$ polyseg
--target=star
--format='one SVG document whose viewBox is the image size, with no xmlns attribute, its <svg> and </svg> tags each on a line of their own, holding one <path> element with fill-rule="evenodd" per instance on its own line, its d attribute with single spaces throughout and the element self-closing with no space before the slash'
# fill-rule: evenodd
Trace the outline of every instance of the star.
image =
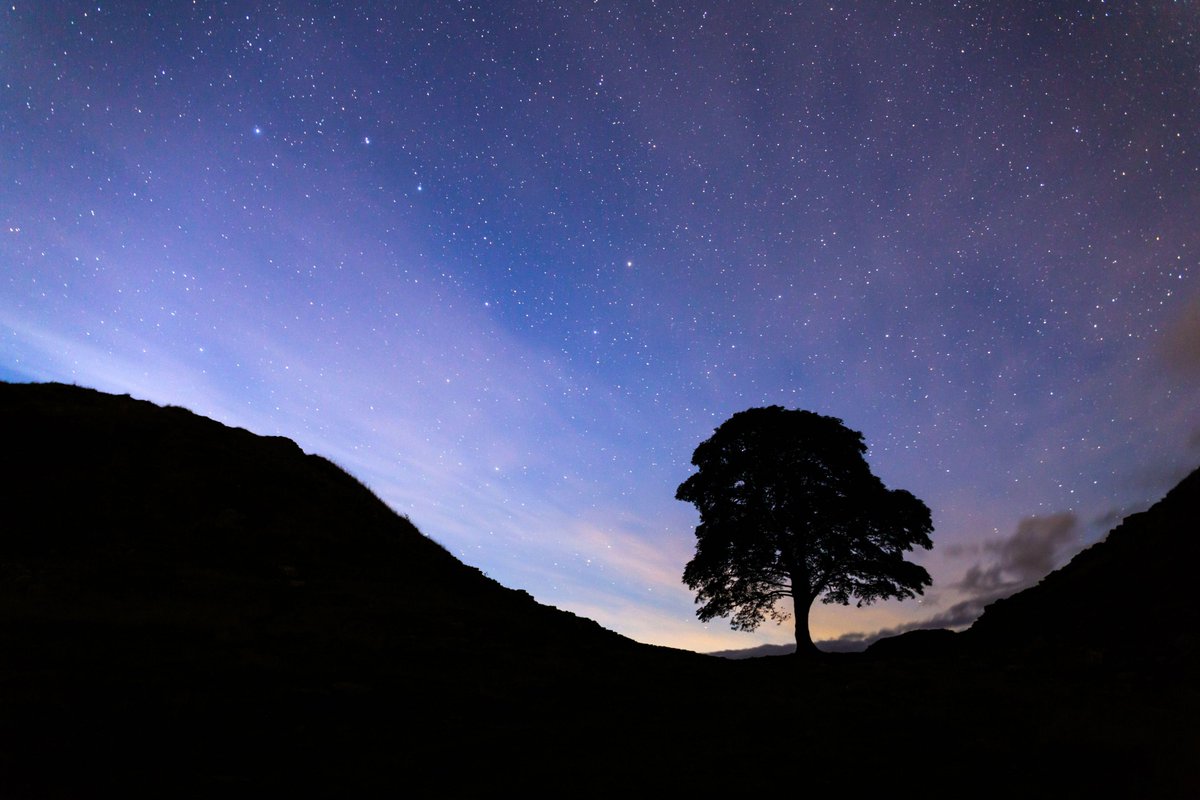
<svg viewBox="0 0 1200 800">
<path fill-rule="evenodd" d="M 546 602 L 589 609 L 601 623 L 651 642 L 719 650 L 752 644 L 722 624 L 705 633 L 679 578 L 696 521 L 674 496 L 694 448 L 736 410 L 779 403 L 836 416 L 866 437 L 871 468 L 913 489 L 933 509 L 935 549 L 926 563 L 943 596 L 866 617 L 823 607 L 825 636 L 920 621 L 966 600 L 963 569 L 998 563 L 985 542 L 1009 535 L 1025 517 L 1076 508 L 1088 520 L 1155 501 L 1170 485 L 1149 486 L 1140 475 L 1182 475 L 1200 453 L 1200 258 L 1200 195 L 1187 178 L 1200 170 L 1200 74 L 1178 68 L 1190 51 L 1177 34 L 1189 24 L 1135 4 L 1120 4 L 1121 24 L 1047 25 L 1039 12 L 1017 8 L 994 30 L 989 15 L 927 3 L 920 14 L 777 14 L 743 3 L 697 19 L 649 4 L 625 4 L 620 37 L 600 19 L 566 19 L 547 4 L 490 4 L 488 41 L 476 53 L 477 26 L 447 3 L 403 4 L 303 30 L 304 46 L 282 55 L 258 46 L 301 41 L 288 15 L 198 17 L 189 4 L 157 3 L 154 16 L 111 13 L 89 17 L 86 37 L 51 3 L 19 3 L 3 13 L 20 21 L 21 45 L 3 56 L 30 79 L 0 106 L 1 135 L 22 145 L 0 188 L 0 374 L 73 381 L 232 417 L 255 429 L 277 431 L 350 466 L 437 540 Z M 146 88 L 139 59 L 113 59 L 108 42 L 167 32 Z M 607 569 L 604 585 L 537 565 L 564 560 L 564 549 Z M 537 467 L 498 490 L 487 458 L 519 459 L 532 452 Z M 657 605 L 641 607 L 644 554 L 653 554 Z M 41 55 L 68 52 L 70 68 L 46 70 Z M 475 519 L 487 519 L 496 533 L 480 551 Z M 84 159 L 62 130 L 88 132 Z M 1031 62 L 1056 81 L 1025 81 Z M 1108 533 L 1088 522 L 1081 546 Z M 637 64 L 603 77 L 592 67 Z M 354 59 L 326 58 L 354 42 Z M 398 66 L 398 47 L 422 54 Z M 587 54 L 585 71 L 565 46 Z"/>
</svg>

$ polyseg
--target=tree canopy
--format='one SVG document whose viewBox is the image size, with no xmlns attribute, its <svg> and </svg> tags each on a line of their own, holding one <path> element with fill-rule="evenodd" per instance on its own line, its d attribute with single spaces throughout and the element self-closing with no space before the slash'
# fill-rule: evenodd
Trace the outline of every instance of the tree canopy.
<svg viewBox="0 0 1200 800">
<path fill-rule="evenodd" d="M 928 506 L 905 490 L 889 490 L 871 471 L 864 456 L 867 449 L 861 433 L 848 428 L 838 418 L 775 406 L 745 410 L 734 415 L 696 448 L 691 461 L 699 470 L 679 486 L 675 498 L 694 504 L 700 513 L 695 557 L 686 565 L 682 580 L 697 593 L 698 618 L 729 617 L 734 629 L 753 630 L 768 616 L 782 622 L 789 614 L 785 599 L 792 599 L 798 654 L 816 652 L 808 628 L 808 613 L 815 600 L 846 605 L 855 598 L 859 606 L 884 598 L 906 599 L 921 593 L 932 581 L 926 569 L 903 558 L 913 547 L 931 548 L 932 519 Z"/>
</svg>

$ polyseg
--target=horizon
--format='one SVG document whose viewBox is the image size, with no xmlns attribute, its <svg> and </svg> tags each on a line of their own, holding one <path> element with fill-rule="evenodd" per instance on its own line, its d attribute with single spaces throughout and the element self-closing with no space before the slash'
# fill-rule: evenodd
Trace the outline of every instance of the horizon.
<svg viewBox="0 0 1200 800">
<path fill-rule="evenodd" d="M 696 447 L 737 410 L 773 404 L 831 415 L 865 436 L 870 467 L 890 488 L 909 490 L 933 510 L 933 550 L 909 555 L 935 578 L 921 601 L 812 609 L 813 639 L 842 642 L 934 621 L 962 628 L 991 600 L 1031 584 L 1103 536 L 1126 514 L 1145 509 L 1200 463 L 1200 191 L 1199 16 L 1167 5 L 949 8 L 805 9 L 523 3 L 376 14 L 347 3 L 270 15 L 200 2 L 185 8 L 129 3 L 122 13 L 81 3 L 4 9 L 0 134 L 7 170 L 0 188 L 0 380 L 72 383 L 179 407 L 264 435 L 282 435 L 341 466 L 455 556 L 505 585 L 643 642 L 707 652 L 791 643 L 790 624 L 740 634 L 720 620 L 700 624 L 681 574 L 694 549 L 695 509 L 673 498 Z"/>
</svg>

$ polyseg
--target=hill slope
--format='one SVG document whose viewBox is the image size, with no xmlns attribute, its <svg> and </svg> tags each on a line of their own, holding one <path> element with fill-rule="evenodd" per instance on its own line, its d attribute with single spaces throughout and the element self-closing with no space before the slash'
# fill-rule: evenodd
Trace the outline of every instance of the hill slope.
<svg viewBox="0 0 1200 800">
<path fill-rule="evenodd" d="M 0 541 L 0 557 L 25 569 L 13 579 L 31 584 L 69 573 L 80 598 L 104 595 L 117 612 L 121 595 L 137 595 L 137 604 L 156 596 L 164 605 L 141 613 L 166 617 L 198 601 L 210 615 L 214 605 L 227 604 L 239 625 L 270 624 L 286 627 L 277 616 L 293 604 L 306 607 L 308 598 L 367 588 L 404 605 L 403 634 L 416 643 L 428 634 L 447 645 L 447 631 L 472 625 L 460 643 L 464 652 L 554 639 L 616 648 L 634 644 L 586 620 L 534 603 L 525 592 L 510 591 L 463 564 L 397 514 L 353 478 L 322 457 L 304 454 L 290 439 L 254 435 L 174 407 L 160 408 L 150 403 L 69 386 L 0 384 L 0 432 L 6 449 L 1 484 L 5 512 L 12 523 Z M 331 637 L 349 635 L 340 623 L 329 627 Z M 244 594 L 252 591 L 262 595 L 250 607 Z"/>
<path fill-rule="evenodd" d="M 1024 658 L 1082 658 L 1092 661 L 1108 660 L 1123 664 L 1148 661 L 1159 668 L 1191 669 L 1200 666 L 1200 600 L 1197 596 L 1195 577 L 1200 557 L 1200 469 L 1194 471 L 1149 510 L 1129 516 L 1102 541 L 1076 555 L 1069 563 L 1030 588 L 988 606 L 978 620 L 962 636 L 963 642 L 974 649 Z"/>
<path fill-rule="evenodd" d="M 1189 675 L 1152 659 L 1110 667 L 1112 660 L 1046 660 L 1020 645 L 1019 626 L 1039 631 L 1035 621 L 1011 622 L 1007 657 L 953 647 L 934 657 L 761 658 L 735 662 L 643 646 L 499 585 L 457 561 L 338 468 L 283 439 L 255 436 L 184 411 L 68 386 L 0 384 L 0 735 L 0 794 L 6 797 L 315 795 L 452 794 L 510 789 L 603 796 L 614 793 L 768 793 L 800 782 L 814 792 L 916 789 L 925 795 L 954 796 L 986 779 L 984 794 L 1196 796 L 1199 699 Z M 1124 589 L 1146 594 L 1156 585 L 1129 569 Z"/>
<path fill-rule="evenodd" d="M 181 410 L 65 385 L 0 385 L 0 509 L 0 704 L 0 789 L 34 788 L 47 778 L 66 793 L 139 779 L 166 791 L 221 792 L 244 784 L 374 786 L 398 768 L 433 781 L 432 763 L 488 764 L 514 755 L 538 727 L 557 728 L 562 745 L 585 733 L 585 718 L 612 716 L 612 695 L 633 696 L 656 689 L 646 659 L 690 669 L 703 657 L 637 644 L 582 618 L 536 603 L 527 593 L 508 589 L 465 566 L 336 466 L 282 438 L 257 436 Z M 476 735 L 489 742 L 468 756 L 460 749 Z M 64 756 L 77 765 L 68 773 L 50 766 Z M 557 741 L 537 734 L 538 746 L 553 749 Z M 401 718 L 412 727 L 401 736 L 393 729 Z M 584 717 L 562 716 L 565 703 Z"/>
</svg>

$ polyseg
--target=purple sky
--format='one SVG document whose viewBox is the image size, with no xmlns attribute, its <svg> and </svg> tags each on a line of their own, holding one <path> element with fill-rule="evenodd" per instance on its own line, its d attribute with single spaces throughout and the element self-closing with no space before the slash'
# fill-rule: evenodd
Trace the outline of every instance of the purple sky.
<svg viewBox="0 0 1200 800">
<path fill-rule="evenodd" d="M 63 3 L 8 3 L 0 13 L 0 379 L 66 381 L 181 406 L 265 434 L 282 434 L 344 466 L 437 541 L 499 581 L 642 641 L 711 651 L 791 640 L 790 625 L 745 634 L 698 621 L 681 573 L 694 548 L 695 509 L 673 499 L 695 446 L 735 411 L 772 403 L 836 416 L 864 434 L 875 474 L 923 499 L 934 513 L 934 550 L 915 555 L 936 580 L 922 602 L 814 609 L 814 638 L 873 633 L 928 620 L 965 625 L 985 601 L 1036 579 L 1102 536 L 1122 514 L 1149 506 L 1200 460 L 1200 15 L 1187 3 L 505 3 Z"/>
</svg>

